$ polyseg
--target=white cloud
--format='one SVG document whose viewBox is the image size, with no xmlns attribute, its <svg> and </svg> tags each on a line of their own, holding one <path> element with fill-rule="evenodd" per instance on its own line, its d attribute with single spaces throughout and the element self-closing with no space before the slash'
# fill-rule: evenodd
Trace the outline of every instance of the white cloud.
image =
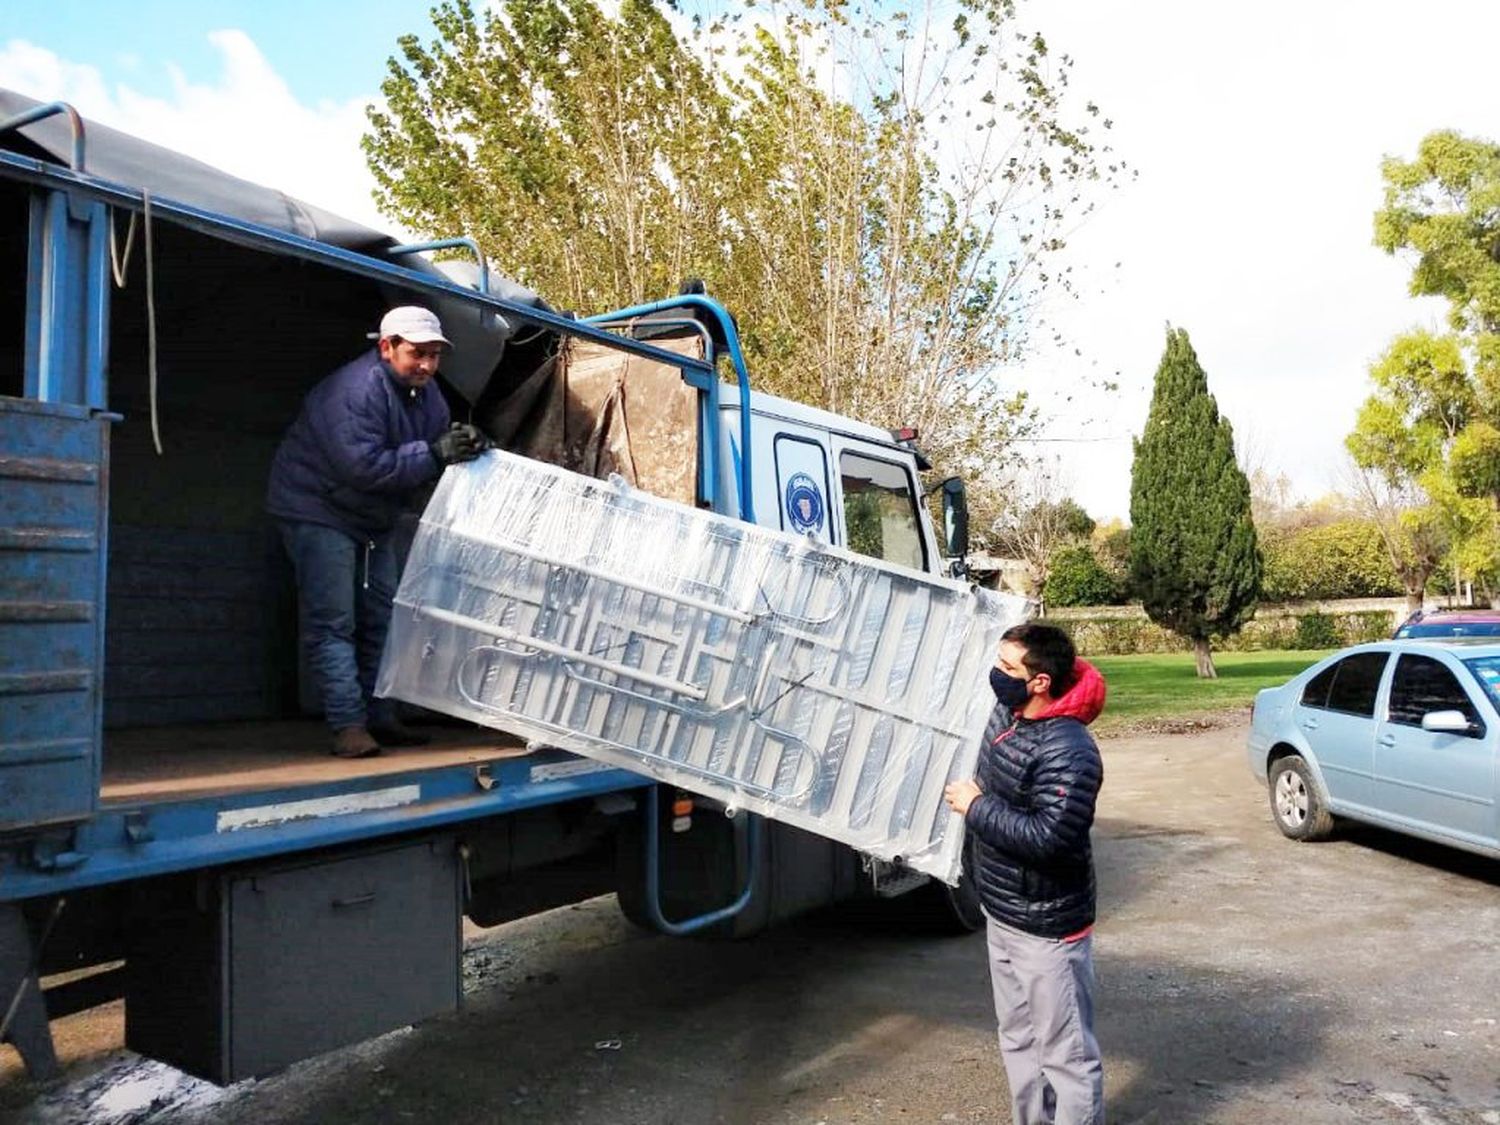
<svg viewBox="0 0 1500 1125">
<path fill-rule="evenodd" d="M 396 225 L 380 215 L 370 195 L 374 185 L 359 145 L 370 97 L 307 106 L 298 100 L 248 35 L 232 28 L 208 35 L 222 62 L 222 72 L 210 83 L 192 82 L 170 61 L 164 64 L 172 89 L 169 97 L 151 97 L 124 83 L 109 83 L 97 68 L 70 62 L 51 51 L 19 39 L 0 46 L 0 85 L 44 101 L 68 100 L 86 117 L 194 157 L 233 174 L 270 187 L 378 229 L 393 230 Z"/>
<path fill-rule="evenodd" d="M 1304 495 L 1335 487 L 1344 438 L 1367 392 L 1367 365 L 1397 331 L 1441 317 L 1441 309 L 1406 297 L 1407 266 L 1372 247 L 1372 214 L 1381 202 L 1380 159 L 1387 154 L 1411 155 L 1424 133 L 1443 126 L 1498 137 L 1488 47 L 1500 33 L 1500 7 L 1435 0 L 1416 18 L 1397 0 L 1270 0 L 1248 8 L 1174 0 L 1125 5 L 1106 0 L 1076 0 L 1034 11 L 1055 49 L 1075 55 L 1074 91 L 1096 98 L 1117 124 L 1112 141 L 1140 172 L 1139 181 L 1117 192 L 1072 240 L 1073 261 L 1091 272 L 1084 300 L 1051 311 L 1097 368 L 1066 355 L 1036 356 L 1027 381 L 1076 390 L 1081 373 L 1122 374 L 1121 393 L 1084 404 L 1092 425 L 1064 414 L 1053 425 L 1058 434 L 1098 433 L 1126 440 L 1063 447 L 1075 469 L 1076 497 L 1096 516 L 1126 514 L 1131 445 L 1144 420 L 1167 321 L 1189 330 L 1223 412 L 1262 446 L 1267 467 L 1286 472 Z M 1438 55 L 1428 54 L 1425 39 L 1459 26 L 1464 36 L 1444 35 Z"/>
</svg>

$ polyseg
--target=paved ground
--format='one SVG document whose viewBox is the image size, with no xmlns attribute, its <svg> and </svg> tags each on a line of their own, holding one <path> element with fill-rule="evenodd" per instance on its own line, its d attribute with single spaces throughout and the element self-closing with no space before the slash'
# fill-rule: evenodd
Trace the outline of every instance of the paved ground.
<svg viewBox="0 0 1500 1125">
<path fill-rule="evenodd" d="M 0 1111 L 16 1121 L 125 1123 L 436 1122 L 1006 1122 L 980 939 L 921 936 L 880 910 L 809 919 L 751 942 L 724 944 L 655 938 L 629 928 L 607 898 L 474 936 L 466 957 L 467 1002 L 463 1013 L 302 1064 L 272 1078 L 219 1090 L 123 1052 L 117 1007 L 59 1023 L 67 1077 L 48 1091 L 30 1087 L 0 1047 Z M 1101 883 L 1101 918 L 1096 951 L 1112 1122 L 1413 1122 L 1419 1125 L 1500 1124 L 1500 865 L 1364 829 L 1319 846 L 1281 840 L 1243 763 L 1241 727 L 1192 734 L 1117 738 L 1105 744 L 1107 779 L 1096 840 Z"/>
</svg>

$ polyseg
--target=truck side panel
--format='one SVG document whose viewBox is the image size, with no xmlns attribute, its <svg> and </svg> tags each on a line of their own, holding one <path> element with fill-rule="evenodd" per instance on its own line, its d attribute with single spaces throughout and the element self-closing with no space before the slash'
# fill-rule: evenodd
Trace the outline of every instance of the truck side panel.
<svg viewBox="0 0 1500 1125">
<path fill-rule="evenodd" d="M 99 784 L 103 599 L 107 487 L 106 422 L 82 407 L 0 397 L 0 625 L 0 833 L 27 826 L 85 819 L 94 811 Z"/>
</svg>

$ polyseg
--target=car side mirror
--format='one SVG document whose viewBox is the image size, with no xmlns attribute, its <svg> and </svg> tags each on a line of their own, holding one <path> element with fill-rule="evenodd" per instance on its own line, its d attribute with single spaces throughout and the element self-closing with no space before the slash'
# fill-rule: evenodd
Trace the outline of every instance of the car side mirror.
<svg viewBox="0 0 1500 1125">
<path fill-rule="evenodd" d="M 969 551 L 968 512 L 964 480 L 960 477 L 955 476 L 945 479 L 941 484 L 946 552 L 950 558 L 962 563 Z"/>
<path fill-rule="evenodd" d="M 1470 734 L 1474 728 L 1468 717 L 1458 710 L 1443 710 L 1424 713 L 1421 722 L 1421 728 L 1426 731 L 1440 733 Z"/>
</svg>

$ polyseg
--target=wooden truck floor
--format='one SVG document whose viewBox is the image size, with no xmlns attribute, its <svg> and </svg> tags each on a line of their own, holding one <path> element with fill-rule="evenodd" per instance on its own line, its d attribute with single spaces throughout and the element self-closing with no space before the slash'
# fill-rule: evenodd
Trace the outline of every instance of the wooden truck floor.
<svg viewBox="0 0 1500 1125">
<path fill-rule="evenodd" d="M 321 722 L 297 721 L 219 723 L 106 730 L 100 802 L 104 805 L 204 797 L 392 774 L 435 767 L 481 763 L 526 755 L 527 751 L 520 739 L 494 730 L 427 726 L 415 728 L 432 739 L 428 746 L 384 750 L 378 757 L 351 760 L 335 758 L 328 752 L 331 736 Z"/>
</svg>

